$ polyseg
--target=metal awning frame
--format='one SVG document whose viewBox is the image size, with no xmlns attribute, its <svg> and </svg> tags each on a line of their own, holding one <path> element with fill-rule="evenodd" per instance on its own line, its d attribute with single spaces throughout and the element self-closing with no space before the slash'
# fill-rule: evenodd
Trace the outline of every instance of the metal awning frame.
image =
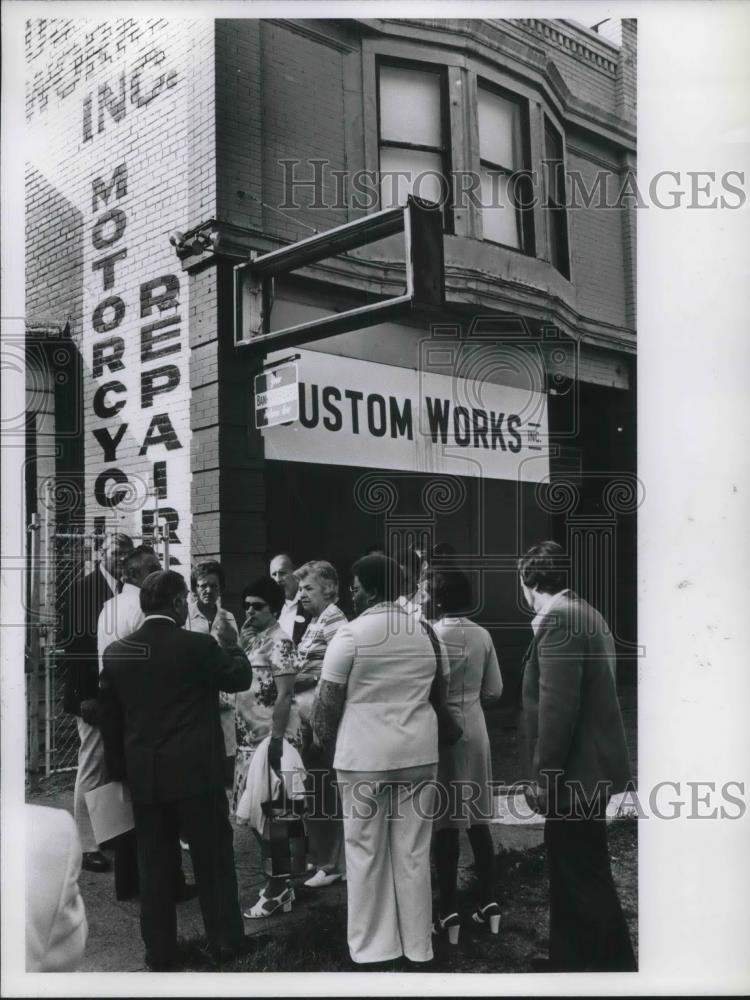
<svg viewBox="0 0 750 1000">
<path fill-rule="evenodd" d="M 381 211 L 251 259 L 234 266 L 235 345 L 265 354 L 270 351 L 303 345 L 312 341 L 371 326 L 403 315 L 418 306 L 433 308 L 444 303 L 444 278 L 442 218 L 439 208 L 432 203 L 409 196 L 406 206 Z M 400 295 L 277 331 L 270 330 L 274 278 L 402 232 L 404 236 L 405 290 Z M 430 267 L 425 269 L 425 254 L 429 246 L 427 257 Z"/>
</svg>

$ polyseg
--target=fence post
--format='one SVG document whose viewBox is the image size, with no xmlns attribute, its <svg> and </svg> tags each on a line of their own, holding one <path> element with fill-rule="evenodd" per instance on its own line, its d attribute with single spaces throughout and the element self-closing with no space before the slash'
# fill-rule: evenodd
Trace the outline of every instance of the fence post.
<svg viewBox="0 0 750 1000">
<path fill-rule="evenodd" d="M 51 773 L 51 767 L 52 717 L 51 719 L 53 709 L 51 691 L 51 670 L 52 668 L 49 641 L 45 646 L 44 662 L 45 666 L 45 777 L 49 777 Z"/>
<path fill-rule="evenodd" d="M 39 629 L 39 574 L 38 569 L 40 530 L 38 514 L 32 512 L 30 524 L 27 526 L 29 558 L 28 562 L 29 584 L 25 591 L 29 596 L 29 605 L 26 611 L 27 627 L 26 658 L 29 669 L 27 689 L 29 726 L 28 733 L 28 769 L 32 778 L 36 778 L 39 767 L 40 752 L 39 737 L 39 678 L 40 656 Z"/>
<path fill-rule="evenodd" d="M 169 550 L 170 540 L 170 530 L 169 525 L 165 518 L 159 521 L 159 531 L 163 544 L 163 562 L 162 564 L 165 570 L 170 570 L 170 554 Z"/>
</svg>

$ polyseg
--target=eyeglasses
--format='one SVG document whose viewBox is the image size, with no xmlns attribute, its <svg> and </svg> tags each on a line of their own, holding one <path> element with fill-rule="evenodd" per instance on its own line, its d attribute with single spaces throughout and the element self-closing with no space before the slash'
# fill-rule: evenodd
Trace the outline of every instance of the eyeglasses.
<svg viewBox="0 0 750 1000">
<path fill-rule="evenodd" d="M 261 602 L 245 601 L 245 609 L 253 611 L 260 611 L 267 607 L 267 602 Z"/>
</svg>

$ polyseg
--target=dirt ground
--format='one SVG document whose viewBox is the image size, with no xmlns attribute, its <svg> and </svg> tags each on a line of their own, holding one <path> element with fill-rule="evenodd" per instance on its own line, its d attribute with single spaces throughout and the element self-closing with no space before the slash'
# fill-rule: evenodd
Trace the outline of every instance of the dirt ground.
<svg viewBox="0 0 750 1000">
<path fill-rule="evenodd" d="M 548 930 L 548 884 L 540 828 L 492 824 L 496 854 L 496 895 L 502 911 L 501 930 L 497 936 L 463 926 L 457 947 L 440 944 L 436 949 L 436 970 L 440 972 L 493 973 L 531 971 L 530 958 L 545 956 Z M 340 883 L 318 891 L 299 886 L 293 912 L 258 921 L 245 921 L 251 944 L 249 954 L 223 967 L 223 971 L 259 972 L 264 971 L 313 972 L 358 971 L 349 958 L 346 943 L 346 886 Z M 125 972 L 145 970 L 138 901 L 116 902 L 112 874 L 81 873 L 80 884 L 89 922 L 89 936 L 81 971 Z M 637 822 L 621 819 L 609 824 L 610 846 L 614 876 L 636 950 L 638 937 Z M 488 712 L 494 778 L 509 783 L 521 777 L 516 745 L 514 718 L 509 712 Z M 252 832 L 246 827 L 235 830 L 235 855 L 241 906 L 252 905 L 265 881 L 258 845 Z M 205 971 L 206 961 L 197 951 L 203 940 L 203 926 L 197 899 L 178 907 L 178 921 L 183 969 Z M 27 791 L 27 800 L 72 811 L 72 772 L 41 781 Z M 475 907 L 475 878 L 467 838 L 462 836 L 459 866 L 459 911 L 468 916 Z M 636 761 L 635 691 L 620 694 L 634 774 Z M 182 854 L 187 877 L 191 876 L 189 853 Z"/>
<path fill-rule="evenodd" d="M 548 925 L 548 887 L 543 846 L 524 851 L 498 852 L 496 873 L 497 897 L 502 910 L 500 933 L 496 937 L 481 929 L 475 930 L 463 923 L 457 947 L 441 941 L 435 947 L 435 972 L 466 973 L 521 973 L 531 971 L 531 958 L 546 956 Z M 269 923 L 253 953 L 225 967 L 225 971 L 244 972 L 277 971 L 281 972 L 358 971 L 346 953 L 346 917 L 345 894 L 340 891 L 324 899 L 303 888 L 298 898 L 302 902 L 297 912 Z M 619 820 L 610 825 L 610 850 L 615 880 L 636 952 L 638 943 L 637 908 L 637 822 L 629 820 Z M 474 880 L 470 865 L 461 870 L 463 887 L 459 897 L 459 911 L 467 916 L 475 906 Z M 197 970 L 205 967 L 196 958 L 193 948 L 186 942 L 182 951 L 187 967 Z"/>
<path fill-rule="evenodd" d="M 548 930 L 548 888 L 544 848 L 538 845 L 525 850 L 509 849 L 503 843 L 518 842 L 517 830 L 497 825 L 492 827 L 496 851 L 496 897 L 503 911 L 499 936 L 463 925 L 457 947 L 442 943 L 436 946 L 436 971 L 468 973 L 531 972 L 531 958 L 545 956 Z M 228 972 L 313 972 L 360 971 L 349 959 L 346 943 L 346 886 L 336 884 L 320 891 L 297 886 L 297 897 L 291 914 L 279 913 L 264 921 L 246 921 L 246 932 L 250 937 L 253 951 L 222 969 Z M 145 971 L 139 920 L 139 901 L 117 902 L 114 897 L 113 875 L 82 872 L 80 884 L 89 923 L 89 936 L 81 971 L 122 972 Z M 638 939 L 637 821 L 621 819 L 609 824 L 609 838 L 613 872 L 636 952 Z M 253 904 L 265 880 L 255 837 L 246 827 L 235 831 L 235 853 L 241 905 Z M 207 971 L 206 962 L 197 949 L 204 943 L 202 922 L 197 899 L 178 907 L 178 923 L 184 971 Z M 467 838 L 462 837 L 462 851 L 459 863 L 459 913 L 468 916 L 476 905 L 475 878 Z M 72 807 L 72 790 L 58 787 L 34 796 L 34 802 L 65 808 Z M 192 876 L 188 853 L 183 855 L 186 876 Z M 532 842 L 539 840 L 539 831 L 525 831 Z"/>
</svg>

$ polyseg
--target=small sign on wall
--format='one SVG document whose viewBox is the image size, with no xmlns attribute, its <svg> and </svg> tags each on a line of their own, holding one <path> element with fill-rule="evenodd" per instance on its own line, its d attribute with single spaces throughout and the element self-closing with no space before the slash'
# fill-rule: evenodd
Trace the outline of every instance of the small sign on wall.
<svg viewBox="0 0 750 1000">
<path fill-rule="evenodd" d="M 271 427 L 297 420 L 299 416 L 298 366 L 296 362 L 289 362 L 270 369 L 255 377 L 255 420 L 257 428 Z"/>
</svg>

